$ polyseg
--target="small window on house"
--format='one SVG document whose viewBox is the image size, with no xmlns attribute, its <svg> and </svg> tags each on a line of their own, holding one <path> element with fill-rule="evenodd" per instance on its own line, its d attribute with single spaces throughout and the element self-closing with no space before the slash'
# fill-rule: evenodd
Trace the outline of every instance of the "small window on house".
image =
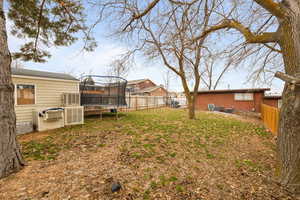
<svg viewBox="0 0 300 200">
<path fill-rule="evenodd" d="M 33 85 L 21 84 L 17 84 L 16 88 L 17 96 L 17 105 L 26 105 L 35 104 L 35 86 Z"/>
<path fill-rule="evenodd" d="M 234 99 L 237 101 L 249 101 L 253 100 L 253 93 L 235 93 L 234 95 Z"/>
<path fill-rule="evenodd" d="M 282 104 L 282 100 L 280 98 L 278 101 L 278 106 L 277 104 L 278 108 L 281 108 Z"/>
</svg>

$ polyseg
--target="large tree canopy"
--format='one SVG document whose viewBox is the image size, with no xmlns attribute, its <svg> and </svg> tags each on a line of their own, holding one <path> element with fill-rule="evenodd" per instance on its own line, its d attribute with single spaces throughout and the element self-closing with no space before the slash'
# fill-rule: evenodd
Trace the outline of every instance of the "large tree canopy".
<svg viewBox="0 0 300 200">
<path fill-rule="evenodd" d="M 94 39 L 90 34 L 89 29 L 86 24 L 86 16 L 84 12 L 84 6 L 81 1 L 73 0 L 11 0 L 9 5 L 8 18 L 14 23 L 11 33 L 15 36 L 26 39 L 26 43 L 21 47 L 19 52 L 13 53 L 14 58 L 20 58 L 26 61 L 32 60 L 36 62 L 44 62 L 46 58 L 51 55 L 45 50 L 51 46 L 68 46 L 74 43 L 80 36 L 85 40 L 84 50 L 93 50 L 96 46 Z"/>
</svg>

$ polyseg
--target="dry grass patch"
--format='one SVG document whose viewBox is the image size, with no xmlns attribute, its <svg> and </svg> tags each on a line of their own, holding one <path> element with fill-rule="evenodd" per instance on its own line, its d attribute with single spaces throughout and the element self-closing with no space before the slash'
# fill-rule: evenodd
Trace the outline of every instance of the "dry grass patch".
<svg viewBox="0 0 300 200">
<path fill-rule="evenodd" d="M 102 120 L 95 118 L 87 119 L 85 125 L 64 128 L 48 132 L 46 137 L 38 137 L 31 140 L 24 140 L 20 139 L 24 155 L 28 161 L 28 166 L 20 172 L 0 181 L 0 199 L 231 199 L 293 199 L 290 195 L 277 185 L 275 181 L 276 166 L 274 141 L 272 135 L 259 125 L 208 113 L 197 112 L 197 120 L 187 120 L 185 111 L 181 110 L 161 109 L 163 110 L 142 111 L 123 114 L 119 120 L 115 120 L 111 117 L 107 117 Z M 123 187 L 118 193 L 110 193 L 111 183 L 119 181 Z"/>
</svg>

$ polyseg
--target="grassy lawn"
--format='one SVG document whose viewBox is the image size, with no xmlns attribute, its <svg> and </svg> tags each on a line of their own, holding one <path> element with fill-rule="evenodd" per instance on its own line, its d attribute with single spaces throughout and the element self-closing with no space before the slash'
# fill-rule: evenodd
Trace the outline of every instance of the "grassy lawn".
<svg viewBox="0 0 300 200">
<path fill-rule="evenodd" d="M 75 126 L 39 133 L 24 135 L 19 138 L 24 156 L 28 162 L 27 166 L 20 172 L 0 181 L 0 199 L 162 199 L 293 199 L 274 182 L 278 174 L 276 163 L 274 137 L 262 127 L 258 125 L 223 116 L 201 112 L 197 113 L 197 120 L 187 120 L 185 111 L 181 110 L 162 109 L 160 110 L 132 112 L 121 115 L 121 119 L 115 120 L 111 115 L 102 119 L 96 118 L 89 118 L 85 120 L 85 125 Z M 117 193 L 110 193 L 110 187 L 113 182 L 120 182 L 123 188 Z"/>
</svg>

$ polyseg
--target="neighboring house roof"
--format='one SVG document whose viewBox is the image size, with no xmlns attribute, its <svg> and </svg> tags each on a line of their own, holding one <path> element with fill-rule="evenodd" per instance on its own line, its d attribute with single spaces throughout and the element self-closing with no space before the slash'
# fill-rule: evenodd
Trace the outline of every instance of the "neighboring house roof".
<svg viewBox="0 0 300 200">
<path fill-rule="evenodd" d="M 37 77 L 50 78 L 57 79 L 70 80 L 79 81 L 79 80 L 72 76 L 67 74 L 62 73 L 58 73 L 43 71 L 32 70 L 20 68 L 12 68 L 12 75 L 27 76 Z"/>
<path fill-rule="evenodd" d="M 176 92 L 170 92 L 169 90 L 168 94 L 171 95 L 177 96 L 179 94 Z"/>
<path fill-rule="evenodd" d="M 141 90 L 140 90 L 133 92 L 137 94 L 140 93 L 148 93 L 156 90 L 157 89 L 161 88 L 165 90 L 163 87 L 159 86 L 155 86 L 151 87 L 148 87 Z"/>
<path fill-rule="evenodd" d="M 280 95 L 271 95 L 267 96 L 264 96 L 265 99 L 280 99 L 283 97 Z"/>
<path fill-rule="evenodd" d="M 241 93 L 258 92 L 263 92 L 268 91 L 271 89 L 269 88 L 253 88 L 249 89 L 234 89 L 218 90 L 208 90 L 198 91 L 198 94 L 207 94 L 212 93 L 210 94 L 221 93 Z"/>
<path fill-rule="evenodd" d="M 133 85 L 149 80 L 147 81 L 152 81 L 148 79 L 139 79 L 137 80 L 129 80 L 127 83 L 127 85 Z"/>
</svg>

